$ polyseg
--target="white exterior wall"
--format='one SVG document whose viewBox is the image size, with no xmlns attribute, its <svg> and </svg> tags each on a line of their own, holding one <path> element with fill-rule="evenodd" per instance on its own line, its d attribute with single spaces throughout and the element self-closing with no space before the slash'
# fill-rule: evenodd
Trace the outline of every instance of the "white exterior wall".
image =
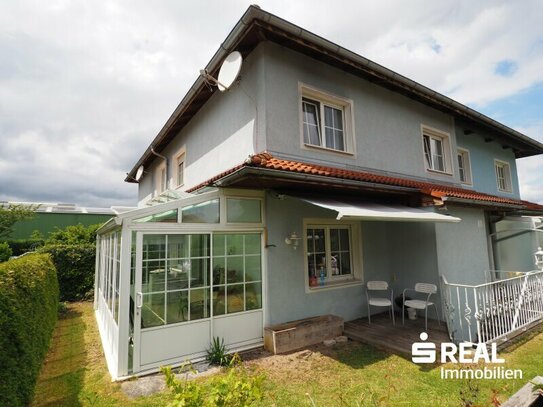
<svg viewBox="0 0 543 407">
<path fill-rule="evenodd" d="M 262 47 L 257 47 L 243 63 L 240 82 L 224 93 L 217 91 L 191 120 L 160 154 L 169 158 L 169 189 L 176 189 L 175 181 L 175 158 L 180 149 L 185 148 L 185 184 L 179 189 L 186 190 L 222 172 L 242 163 L 248 156 L 266 149 L 262 135 L 265 120 L 264 109 L 259 106 L 263 104 L 263 70 Z M 158 156 L 149 167 L 139 184 L 138 206 L 142 206 L 148 200 L 153 197 L 156 190 L 157 168 L 165 161 Z"/>
</svg>

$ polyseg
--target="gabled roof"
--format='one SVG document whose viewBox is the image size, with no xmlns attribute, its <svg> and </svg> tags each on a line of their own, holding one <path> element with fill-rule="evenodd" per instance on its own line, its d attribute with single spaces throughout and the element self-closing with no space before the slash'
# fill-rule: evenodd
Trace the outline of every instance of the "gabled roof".
<svg viewBox="0 0 543 407">
<path fill-rule="evenodd" d="M 206 187 L 218 185 L 220 181 L 245 168 L 257 168 L 275 171 L 276 177 L 281 177 L 281 174 L 294 173 L 325 177 L 330 179 L 358 181 L 375 185 L 384 185 L 414 190 L 427 197 L 437 201 L 453 201 L 485 205 L 489 205 L 527 211 L 543 212 L 543 206 L 536 203 L 488 194 L 468 189 L 453 186 L 407 178 L 391 176 L 364 171 L 358 171 L 326 166 L 310 163 L 277 158 L 265 152 L 250 157 L 243 163 L 217 175 L 210 179 L 192 188 L 187 192 L 192 192 Z"/>
<path fill-rule="evenodd" d="M 501 142 L 503 147 L 513 149 L 517 158 L 543 154 L 543 144 L 482 114 L 443 95 L 336 44 L 261 9 L 257 6 L 250 6 L 221 45 L 206 67 L 207 72 L 216 78 L 222 61 L 231 52 L 237 49 L 245 58 L 261 41 L 271 41 L 332 65 L 340 69 L 392 90 L 451 115 L 464 124 L 466 135 L 481 128 L 490 132 L 495 139 Z M 214 90 L 207 86 L 203 78 L 199 76 L 161 130 L 125 178 L 126 182 L 135 182 L 135 175 L 140 165 L 148 166 L 155 158 L 152 151 L 161 152 L 168 144 L 210 98 Z"/>
</svg>

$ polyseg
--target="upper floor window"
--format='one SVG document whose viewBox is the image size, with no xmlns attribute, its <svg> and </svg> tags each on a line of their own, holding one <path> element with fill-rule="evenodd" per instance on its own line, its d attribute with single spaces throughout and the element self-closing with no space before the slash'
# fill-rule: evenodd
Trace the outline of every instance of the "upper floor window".
<svg viewBox="0 0 543 407">
<path fill-rule="evenodd" d="M 495 159 L 494 163 L 498 190 L 504 192 L 512 192 L 511 172 L 509 163 Z"/>
<path fill-rule="evenodd" d="M 156 180 L 156 191 L 157 195 L 161 194 L 162 192 L 166 191 L 167 187 L 167 173 L 166 164 L 165 162 L 161 164 L 160 164 L 158 168 L 157 167 Z"/>
<path fill-rule="evenodd" d="M 174 161 L 175 169 L 175 183 L 176 187 L 180 187 L 184 185 L 185 181 L 185 148 L 182 148 L 175 157 L 175 163 Z"/>
<path fill-rule="evenodd" d="M 472 180 L 471 167 L 469 151 L 462 148 L 458 148 L 457 153 L 457 160 L 458 164 L 460 181 L 464 184 L 472 184 Z"/>
<path fill-rule="evenodd" d="M 422 129 L 424 154 L 425 160 L 425 166 L 427 170 L 451 174 L 450 151 L 450 139 L 449 134 L 441 131 L 423 126 Z"/>
<path fill-rule="evenodd" d="M 348 100 L 327 94 L 305 86 L 301 86 L 301 120 L 303 143 L 305 146 L 322 148 L 341 152 L 354 153 L 354 138 L 352 122 L 352 102 Z"/>
</svg>

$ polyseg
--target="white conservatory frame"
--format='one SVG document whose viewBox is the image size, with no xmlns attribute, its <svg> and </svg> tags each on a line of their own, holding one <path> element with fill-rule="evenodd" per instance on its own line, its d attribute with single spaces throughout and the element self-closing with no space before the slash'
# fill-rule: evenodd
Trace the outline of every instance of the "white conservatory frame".
<svg viewBox="0 0 543 407">
<path fill-rule="evenodd" d="M 142 278 L 142 236 L 150 234 L 209 234 L 211 240 L 214 233 L 260 233 L 261 308 L 213 317 L 213 298 L 209 299 L 209 316 L 197 321 L 209 320 L 209 337 L 213 338 L 215 322 L 222 318 L 227 322 L 222 322 L 223 329 L 228 322 L 227 317 L 234 322 L 234 328 L 228 328 L 229 332 L 245 329 L 243 315 L 256 314 L 250 317 L 252 334 L 251 339 L 246 341 L 235 341 L 228 349 L 235 351 L 261 346 L 263 342 L 263 329 L 266 322 L 266 291 L 267 283 L 265 241 L 265 200 L 263 191 L 226 189 L 217 189 L 149 207 L 145 207 L 121 214 L 111 219 L 100 228 L 97 234 L 94 308 L 109 371 L 114 381 L 134 375 L 146 374 L 159 369 L 160 365 L 180 365 L 188 359 L 195 361 L 205 358 L 205 352 L 201 352 L 165 359 L 146 365 L 140 364 L 139 353 L 142 348 L 140 343 L 141 333 L 139 329 L 140 315 L 138 309 L 138 293 L 134 293 L 134 304 L 133 335 L 130 337 L 130 314 L 132 251 L 136 250 L 135 273 L 135 288 Z M 227 223 L 226 198 L 238 198 L 259 199 L 261 211 L 260 223 Z M 181 208 L 215 199 L 219 199 L 219 223 L 181 223 Z M 152 215 L 160 214 L 171 210 L 177 210 L 177 222 L 154 222 L 138 223 L 136 220 Z M 209 288 L 213 293 L 213 254 L 211 248 L 209 271 Z M 172 325 L 178 326 L 185 325 L 189 327 L 191 320 Z M 129 355 L 131 346 L 133 350 L 131 362 Z M 177 340 L 174 345 L 179 349 Z M 172 327 L 165 325 L 158 328 Z M 184 333 L 184 337 L 192 337 Z"/>
</svg>

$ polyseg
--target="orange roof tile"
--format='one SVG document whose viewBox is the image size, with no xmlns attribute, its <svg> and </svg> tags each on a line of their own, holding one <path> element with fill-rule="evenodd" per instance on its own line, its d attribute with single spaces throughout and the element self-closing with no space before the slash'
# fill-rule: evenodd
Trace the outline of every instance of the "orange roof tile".
<svg viewBox="0 0 543 407">
<path fill-rule="evenodd" d="M 334 178 L 354 180 L 379 184 L 412 188 L 420 190 L 423 194 L 440 199 L 447 197 L 474 200 L 520 206 L 530 210 L 543 211 L 543 205 L 526 201 L 492 195 L 458 187 L 415 180 L 406 178 L 394 177 L 363 171 L 356 171 L 315 164 L 276 158 L 265 152 L 252 156 L 243 163 L 214 177 L 195 187 L 191 188 L 189 192 L 211 185 L 218 180 L 244 167 L 253 167 L 307 174 L 324 176 Z"/>
</svg>

